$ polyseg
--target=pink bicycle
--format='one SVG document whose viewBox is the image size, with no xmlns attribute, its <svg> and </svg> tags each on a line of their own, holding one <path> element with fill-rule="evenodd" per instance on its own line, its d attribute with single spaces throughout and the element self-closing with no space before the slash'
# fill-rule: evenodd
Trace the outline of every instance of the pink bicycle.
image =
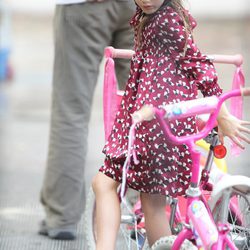
<svg viewBox="0 0 250 250">
<path fill-rule="evenodd" d="M 198 249 L 202 241 L 197 231 L 193 232 L 189 223 L 189 217 L 191 218 L 188 205 L 191 204 L 198 209 L 205 209 L 208 213 L 212 222 L 214 232 L 217 232 L 221 242 L 232 242 L 228 249 L 249 249 L 250 243 L 250 201 L 249 197 L 250 187 L 250 179 L 245 177 L 231 177 L 222 173 L 226 169 L 224 161 L 218 161 L 213 155 L 223 152 L 223 148 L 217 148 L 218 140 L 216 131 L 212 131 L 207 138 L 208 144 L 204 144 L 204 141 L 199 141 L 195 149 L 196 163 L 195 170 L 197 179 L 197 174 L 201 167 L 203 167 L 201 179 L 197 180 L 197 192 L 195 197 L 180 197 L 177 199 L 168 199 L 166 209 L 166 213 L 169 218 L 173 234 L 179 235 L 175 243 L 175 237 L 169 237 L 161 239 L 155 243 L 152 249 L 171 249 L 172 245 L 175 244 L 172 249 Z M 128 190 L 127 194 L 121 204 L 122 210 L 121 225 L 116 249 L 149 249 L 146 239 L 144 224 L 137 193 L 132 192 Z M 95 230 L 95 198 L 92 190 L 89 191 L 84 218 L 86 242 L 88 249 L 94 249 L 96 237 Z M 107 136 L 111 128 L 113 116 L 116 107 L 110 108 L 111 102 L 106 102 L 112 100 L 113 103 L 117 98 L 116 82 L 113 75 L 106 74 L 108 84 L 105 88 L 104 109 L 105 131 Z M 211 57 L 214 62 L 235 64 L 238 68 L 242 63 L 242 56 L 217 56 Z M 117 50 L 110 47 L 106 49 L 106 57 L 112 57 L 130 58 L 134 51 L 122 50 Z M 194 146 L 193 142 L 204 136 L 212 128 L 213 118 L 209 127 L 204 131 L 193 139 L 192 146 Z M 227 249 L 226 246 L 217 246 L 211 249 Z M 157 112 L 159 120 L 165 121 L 164 117 L 160 118 L 161 112 Z M 230 177 L 234 180 L 234 185 L 228 185 L 228 183 L 232 183 Z M 188 192 L 195 191 L 191 186 Z M 220 177 L 221 179 L 217 184 L 213 186 Z M 209 245 L 203 249 L 210 249 Z M 186 238 L 192 241 L 183 241 Z M 203 98 L 202 102 L 208 100 Z M 214 220 L 210 216 L 214 215 Z M 113 63 L 111 60 L 111 68 Z M 195 201 L 194 205 L 191 201 Z M 187 209 L 183 208 L 187 205 Z M 224 236 L 222 237 L 222 230 Z M 219 167 L 222 171 L 218 170 Z"/>
<path fill-rule="evenodd" d="M 169 141 L 176 144 L 184 144 L 189 145 L 193 163 L 191 179 L 189 187 L 186 191 L 187 198 L 185 219 L 182 230 L 178 233 L 177 237 L 165 237 L 156 242 L 152 247 L 153 250 L 164 249 L 179 250 L 186 239 L 195 244 L 190 246 L 186 249 L 207 249 L 216 250 L 229 249 L 233 250 L 240 249 L 249 249 L 250 239 L 249 221 L 250 211 L 249 209 L 250 179 L 243 176 L 231 176 L 227 175 L 221 178 L 215 186 L 211 198 L 213 204 L 211 208 L 202 193 L 202 184 L 200 176 L 200 153 L 196 148 L 195 142 L 207 136 L 214 127 L 218 113 L 223 102 L 232 97 L 243 95 L 250 96 L 250 88 L 240 90 L 236 90 L 228 92 L 219 97 L 213 96 L 164 106 L 160 109 L 155 107 L 145 107 L 134 114 L 134 124 L 144 121 L 148 121 L 156 117 Z M 210 113 L 209 118 L 202 130 L 195 134 L 178 137 L 173 135 L 167 123 L 171 120 L 198 115 L 198 114 Z M 228 219 L 232 219 L 228 216 L 232 209 L 230 206 L 233 202 L 233 196 L 236 194 L 240 195 L 240 201 L 237 196 L 237 209 L 234 210 L 238 223 L 233 229 L 229 227 Z M 241 231 L 243 232 L 242 241 L 234 242 L 235 235 Z M 215 198 L 219 193 L 222 195 L 219 199 Z M 242 211 L 239 209 L 242 205 L 246 206 Z M 215 217 L 212 216 L 214 211 Z M 239 248 L 236 247 L 237 243 Z"/>
</svg>

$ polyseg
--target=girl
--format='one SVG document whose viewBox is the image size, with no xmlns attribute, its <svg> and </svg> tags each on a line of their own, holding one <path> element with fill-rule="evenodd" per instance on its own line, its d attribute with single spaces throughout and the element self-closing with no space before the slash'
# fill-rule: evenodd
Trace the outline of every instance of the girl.
<svg viewBox="0 0 250 250">
<path fill-rule="evenodd" d="M 106 155 L 105 161 L 99 172 L 93 180 L 93 188 L 96 196 L 97 220 L 97 250 L 110 250 L 115 249 L 115 241 L 120 222 L 120 211 L 119 198 L 117 194 L 117 188 L 121 181 L 122 175 L 122 167 L 126 156 L 128 144 L 128 134 L 131 124 L 131 115 L 145 105 L 159 106 L 163 104 L 173 103 L 196 98 L 199 89 L 204 96 L 219 95 L 223 92 L 217 83 L 217 77 L 213 64 L 199 51 L 192 38 L 192 30 L 196 24 L 194 20 L 184 8 L 180 0 L 136 0 L 137 10 L 131 22 L 135 32 L 135 53 L 132 59 L 130 74 L 123 99 L 115 120 L 111 134 L 103 150 Z M 159 238 L 170 234 L 169 226 L 166 222 L 165 209 L 165 202 L 166 196 L 175 196 L 184 194 L 189 182 L 191 162 L 189 151 L 186 145 L 177 146 L 169 143 L 161 136 L 162 132 L 159 126 L 155 121 L 141 123 L 136 129 L 135 147 L 139 164 L 134 164 L 132 160 L 127 175 L 127 185 L 140 192 L 142 207 L 145 217 L 145 225 L 150 246 Z M 226 135 L 243 148 L 240 139 L 250 143 L 250 139 L 241 132 L 250 133 L 249 129 L 243 126 L 250 123 L 239 120 L 229 114 L 223 106 L 218 119 L 221 140 Z M 196 126 L 194 117 L 177 121 L 170 124 L 176 135 L 180 135 L 195 132 Z"/>
</svg>

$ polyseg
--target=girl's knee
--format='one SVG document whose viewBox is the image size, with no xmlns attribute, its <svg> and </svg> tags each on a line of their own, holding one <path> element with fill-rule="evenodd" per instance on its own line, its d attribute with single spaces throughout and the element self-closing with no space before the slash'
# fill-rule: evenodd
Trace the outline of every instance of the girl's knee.
<svg viewBox="0 0 250 250">
<path fill-rule="evenodd" d="M 143 209 L 146 210 L 151 210 L 155 211 L 155 208 L 161 209 L 161 208 L 165 209 L 166 201 L 166 197 L 162 195 L 158 194 L 150 194 L 142 193 L 141 196 L 141 200 Z"/>
<path fill-rule="evenodd" d="M 98 192 L 99 189 L 101 189 L 102 183 L 102 178 L 99 173 L 99 171 L 94 177 L 92 180 L 92 186 L 94 193 Z"/>
<path fill-rule="evenodd" d="M 95 194 L 100 193 L 101 193 L 113 190 L 114 191 L 116 191 L 118 186 L 118 183 L 111 178 L 100 172 L 98 172 L 94 177 L 92 181 L 92 187 Z"/>
</svg>

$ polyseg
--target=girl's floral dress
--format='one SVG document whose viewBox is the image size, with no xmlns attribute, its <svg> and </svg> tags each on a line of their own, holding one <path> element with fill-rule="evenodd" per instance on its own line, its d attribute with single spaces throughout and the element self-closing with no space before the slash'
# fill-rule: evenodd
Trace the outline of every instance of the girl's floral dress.
<svg viewBox="0 0 250 250">
<path fill-rule="evenodd" d="M 135 53 L 132 58 L 129 78 L 127 82 L 125 93 L 120 106 L 109 138 L 103 150 L 106 155 L 104 164 L 99 170 L 116 181 L 121 182 L 123 164 L 126 158 L 128 143 L 128 133 L 132 122 L 131 115 L 145 104 L 149 104 L 158 107 L 162 105 L 197 98 L 198 90 L 205 96 L 220 95 L 222 91 L 217 82 L 217 78 L 214 66 L 207 57 L 200 52 L 190 35 L 186 43 L 186 36 L 184 24 L 175 10 L 169 6 L 157 11 L 142 31 L 143 41 L 139 49 L 138 43 L 137 26 L 143 14 L 139 7 L 130 23 L 135 28 Z M 159 193 L 165 195 L 175 196 L 184 194 L 189 182 L 192 162 L 188 147 L 184 145 L 173 145 L 165 138 L 157 120 L 137 124 L 136 131 L 135 148 L 139 164 L 132 162 L 128 171 L 126 181 L 128 186 L 140 192 L 153 193 Z M 196 130 L 195 117 L 175 121 L 170 124 L 173 134 L 180 135 L 194 133 Z M 194 19 L 189 15 L 192 28 L 196 25 Z M 186 45 L 186 52 L 183 58 L 183 51 Z"/>
</svg>

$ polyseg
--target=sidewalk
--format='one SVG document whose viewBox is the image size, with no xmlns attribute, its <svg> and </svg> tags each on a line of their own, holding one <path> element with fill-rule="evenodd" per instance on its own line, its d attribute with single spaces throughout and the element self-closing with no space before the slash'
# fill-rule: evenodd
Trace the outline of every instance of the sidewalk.
<svg viewBox="0 0 250 250">
<path fill-rule="evenodd" d="M 73 242 L 66 242 L 51 240 L 37 235 L 38 223 L 43 217 L 43 211 L 39 202 L 39 195 L 46 163 L 46 158 L 49 128 L 50 100 L 53 52 L 52 29 L 52 17 L 29 17 L 15 16 L 13 20 L 13 40 L 12 63 L 15 73 L 14 82 L 0 86 L 1 93 L 5 98 L 5 107 L 0 118 L 0 250 L 7 250 L 50 250 L 54 249 L 75 250 L 84 250 L 84 241 L 82 220 L 78 228 L 78 239 Z M 199 27 L 195 32 L 196 39 L 202 51 L 209 54 L 214 53 L 229 54 L 242 53 L 245 59 L 245 65 L 249 65 L 250 61 L 249 20 L 227 21 L 216 23 L 209 21 L 200 23 Z M 101 151 L 104 141 L 101 106 L 102 94 L 101 77 L 97 86 L 90 127 L 88 157 L 86 167 L 86 178 L 88 186 L 93 175 L 101 164 L 103 157 Z M 250 176 L 249 162 L 250 146 L 239 159 L 228 155 L 228 160 L 231 164 L 230 172 L 246 174 Z M 225 90 L 229 90 L 233 71 L 232 66 L 218 66 L 219 76 Z M 248 100 L 245 106 L 245 118 L 250 120 L 250 101 Z M 249 88 L 249 67 L 245 66 L 246 82 Z"/>
</svg>

